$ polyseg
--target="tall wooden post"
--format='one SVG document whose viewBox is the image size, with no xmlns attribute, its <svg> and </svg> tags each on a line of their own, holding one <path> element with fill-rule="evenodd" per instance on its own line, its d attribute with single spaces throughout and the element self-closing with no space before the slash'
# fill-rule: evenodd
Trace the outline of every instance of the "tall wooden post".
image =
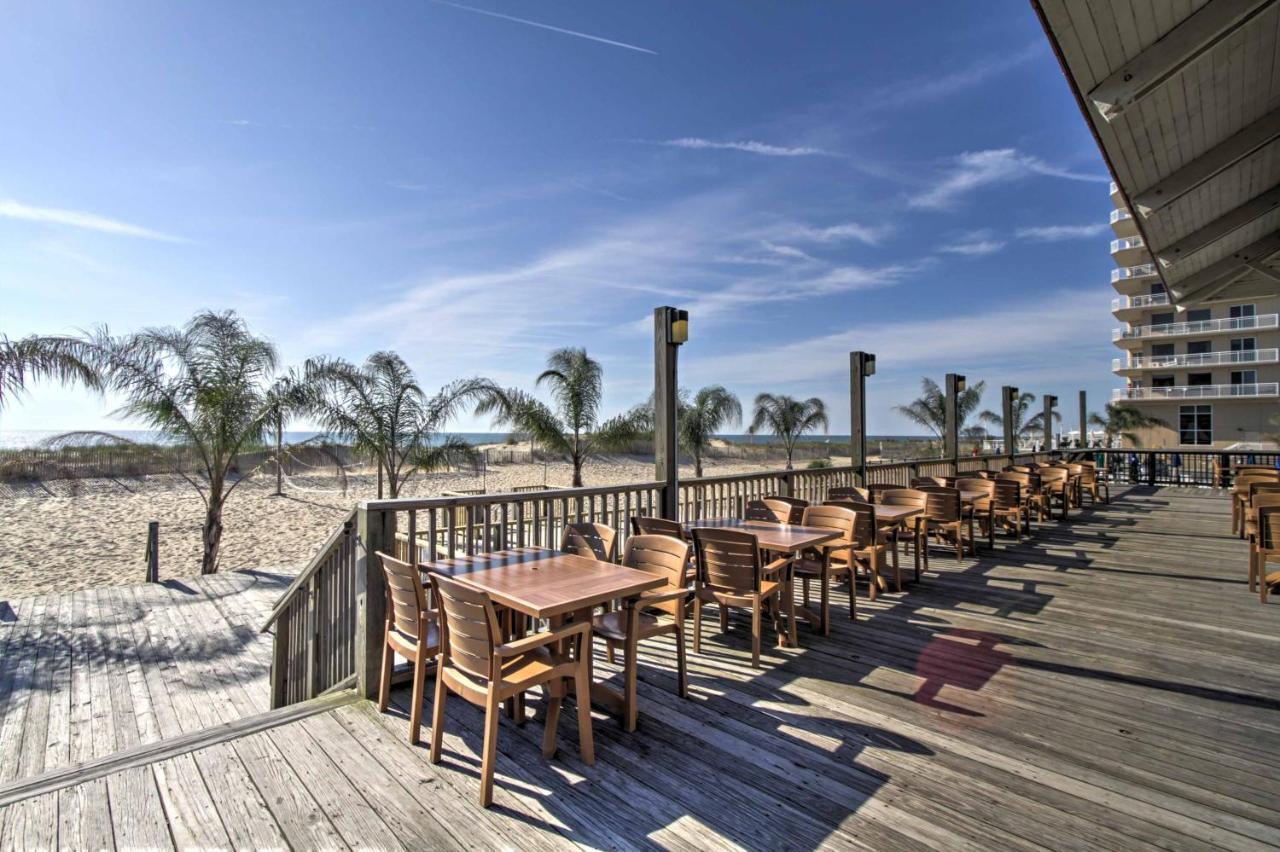
<svg viewBox="0 0 1280 852">
<path fill-rule="evenodd" d="M 1079 415 L 1080 445 L 1081 448 L 1087 448 L 1089 444 L 1088 439 L 1087 399 L 1085 389 L 1080 389 L 1078 396 Z"/>
<path fill-rule="evenodd" d="M 357 513 L 357 536 L 356 597 L 357 601 L 356 656 L 357 689 L 362 697 L 373 699 L 378 693 L 387 603 L 384 577 L 376 553 L 380 551 L 390 554 L 394 552 L 395 532 L 395 512 L 371 509 L 367 502 L 361 504 Z"/>
<path fill-rule="evenodd" d="M 1057 397 L 1049 394 L 1043 394 L 1044 407 L 1043 414 L 1043 448 L 1044 452 L 1048 452 L 1053 449 L 1052 444 L 1053 426 L 1052 417 L 1054 407 L 1057 401 Z"/>
<path fill-rule="evenodd" d="M 850 386 L 851 462 L 857 473 L 857 484 L 865 486 L 867 482 L 866 424 L 865 384 L 866 374 L 866 353 L 860 351 L 850 352 L 850 368 L 851 382 Z"/>
<path fill-rule="evenodd" d="M 679 343 L 672 341 L 671 327 L 675 319 L 676 309 L 671 307 L 658 307 L 654 311 L 655 381 L 655 419 L 654 423 L 655 457 L 655 480 L 664 483 L 659 506 L 661 517 L 678 521 L 678 454 L 677 435 L 678 375 L 677 362 Z"/>
<path fill-rule="evenodd" d="M 1014 407 L 1019 394 L 1019 389 L 1012 386 L 1002 386 L 1002 415 L 1003 437 L 1005 452 L 1008 457 L 1008 464 L 1012 465 L 1016 463 L 1017 448 L 1016 444 L 1017 438 L 1014 427 Z"/>
<path fill-rule="evenodd" d="M 958 436 L 958 395 L 965 378 L 953 373 L 946 374 L 944 411 L 945 415 L 944 440 L 944 457 L 950 461 L 953 473 L 958 473 L 958 457 L 959 453 Z"/>
</svg>

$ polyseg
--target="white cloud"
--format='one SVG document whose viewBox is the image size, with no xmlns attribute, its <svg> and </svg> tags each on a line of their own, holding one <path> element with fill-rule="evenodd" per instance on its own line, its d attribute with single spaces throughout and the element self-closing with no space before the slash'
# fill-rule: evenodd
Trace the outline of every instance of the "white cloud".
<svg viewBox="0 0 1280 852">
<path fill-rule="evenodd" d="M 980 256 L 998 252 L 1006 246 L 1004 241 L 988 239 L 979 239 L 969 241 L 954 243 L 942 246 L 938 251 L 965 256 Z"/>
<path fill-rule="evenodd" d="M 890 108 L 904 106 L 942 98 L 981 84 L 990 78 L 1020 66 L 1044 53 L 1044 46 L 1036 40 L 1017 52 L 983 59 L 948 73 L 899 81 L 883 87 L 871 95 L 871 107 Z"/>
<path fill-rule="evenodd" d="M 1104 222 L 1081 225 L 1058 225 L 1018 228 L 1015 235 L 1020 239 L 1049 242 L 1098 237 L 1110 231 L 1108 224 Z"/>
<path fill-rule="evenodd" d="M 103 233 L 169 242 L 187 242 L 187 240 L 140 226 L 92 213 L 65 209 L 33 207 L 13 200 L 0 199 L 0 217 L 19 220 L 51 224 L 95 231 Z"/>
<path fill-rule="evenodd" d="M 765 250 L 773 254 L 784 258 L 788 258 L 801 261 L 816 261 L 816 258 L 800 249 L 786 245 L 773 243 L 764 239 L 761 244 Z"/>
<path fill-rule="evenodd" d="M 833 153 L 819 148 L 798 146 L 780 146 L 754 141 L 718 141 L 693 137 L 664 140 L 658 144 L 665 146 L 696 150 L 730 150 L 776 157 L 837 156 Z"/>
<path fill-rule="evenodd" d="M 960 197 L 972 191 L 988 185 L 1011 182 L 1033 176 L 1047 176 L 1079 181 L 1106 183 L 1108 179 L 1104 174 L 1078 173 L 1049 164 L 1037 157 L 1010 148 L 965 152 L 956 157 L 952 167 L 932 187 L 908 200 L 911 207 L 930 209 L 945 209 L 953 206 Z"/>
<path fill-rule="evenodd" d="M 769 229 L 769 234 L 775 239 L 826 244 L 845 242 L 851 240 L 875 246 L 893 230 L 888 225 L 870 226 L 854 223 L 847 223 L 825 227 L 816 227 L 799 223 L 784 223 Z"/>
</svg>

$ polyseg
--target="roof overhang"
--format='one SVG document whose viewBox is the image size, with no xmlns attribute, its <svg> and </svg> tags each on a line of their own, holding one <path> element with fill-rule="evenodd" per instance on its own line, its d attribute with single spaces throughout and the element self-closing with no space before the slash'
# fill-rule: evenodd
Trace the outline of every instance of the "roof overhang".
<svg viewBox="0 0 1280 852">
<path fill-rule="evenodd" d="M 1280 0 L 1132 0 L 1031 0 L 1114 179 L 1129 206 L 1173 302 L 1180 310 L 1208 302 L 1280 295 L 1280 14 Z"/>
</svg>

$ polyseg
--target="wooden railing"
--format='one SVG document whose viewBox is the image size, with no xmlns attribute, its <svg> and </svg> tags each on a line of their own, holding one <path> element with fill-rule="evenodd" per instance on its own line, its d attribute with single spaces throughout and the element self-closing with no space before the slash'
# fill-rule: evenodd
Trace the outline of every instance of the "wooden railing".
<svg viewBox="0 0 1280 852">
<path fill-rule="evenodd" d="M 380 550 L 417 563 L 517 547 L 557 548 L 566 523 L 588 521 L 608 525 L 618 533 L 620 548 L 630 533 L 630 517 L 657 515 L 664 483 L 658 481 L 601 487 L 522 490 L 509 493 L 367 501 L 335 532 L 284 594 L 262 630 L 275 630 L 271 686 L 272 706 L 280 706 L 313 697 L 334 688 L 357 682 L 367 696 L 376 688 L 386 602 L 380 569 L 372 555 Z M 739 517 L 747 501 L 777 494 L 822 502 L 832 487 L 853 484 L 857 472 L 853 466 L 778 471 L 705 477 L 680 481 L 678 503 L 681 520 L 729 516 Z M 957 463 L 944 459 L 903 461 L 868 466 L 868 481 L 909 485 L 913 477 L 1004 467 L 1009 455 L 966 457 Z M 1046 454 L 1017 454 L 1016 461 L 1048 458 Z"/>
<path fill-rule="evenodd" d="M 1280 454 L 1276 452 L 1195 450 L 1105 449 L 1063 449 L 1062 453 L 1069 458 L 1081 457 L 1094 459 L 1100 468 L 1104 468 L 1113 482 L 1149 485 L 1188 485 L 1212 487 L 1230 487 L 1232 480 L 1232 468 L 1244 464 L 1262 464 L 1274 467 Z"/>
</svg>

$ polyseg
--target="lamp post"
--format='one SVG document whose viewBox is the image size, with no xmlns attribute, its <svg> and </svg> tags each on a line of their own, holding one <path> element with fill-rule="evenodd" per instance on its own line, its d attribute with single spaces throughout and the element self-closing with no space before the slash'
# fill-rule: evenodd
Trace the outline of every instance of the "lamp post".
<svg viewBox="0 0 1280 852">
<path fill-rule="evenodd" d="M 866 473 L 866 421 L 865 378 L 875 374 L 876 358 L 874 354 L 858 351 L 850 352 L 851 383 L 850 388 L 851 410 L 851 461 L 857 472 L 858 484 L 865 486 L 867 478 Z"/>
<path fill-rule="evenodd" d="M 944 434 L 944 456 L 950 460 L 953 472 L 958 471 L 958 459 L 959 451 L 958 440 L 959 436 L 958 409 L 958 397 L 966 388 L 966 376 L 951 373 L 946 375 L 946 394 L 944 406 L 945 421 Z"/>
<path fill-rule="evenodd" d="M 1016 442 L 1017 436 L 1014 429 L 1014 406 L 1020 394 L 1018 387 L 1004 386 L 1002 390 L 1002 414 L 1003 438 L 1009 465 L 1016 464 Z"/>
<path fill-rule="evenodd" d="M 1086 391 L 1081 389 L 1078 395 L 1080 442 L 1081 449 L 1087 449 L 1089 444 L 1087 436 L 1087 406 Z"/>
<path fill-rule="evenodd" d="M 678 383 L 677 356 L 679 346 L 688 341 L 688 311 L 665 306 L 655 309 L 655 414 L 654 427 L 655 453 L 655 479 L 663 483 L 659 508 L 661 517 L 678 521 L 678 484 L 677 405 Z"/>
<path fill-rule="evenodd" d="M 1053 409 L 1057 402 L 1057 397 L 1049 394 L 1043 394 L 1044 407 L 1043 416 L 1044 451 L 1048 452 L 1052 450 L 1052 440 L 1053 430 L 1052 421 Z"/>
</svg>

